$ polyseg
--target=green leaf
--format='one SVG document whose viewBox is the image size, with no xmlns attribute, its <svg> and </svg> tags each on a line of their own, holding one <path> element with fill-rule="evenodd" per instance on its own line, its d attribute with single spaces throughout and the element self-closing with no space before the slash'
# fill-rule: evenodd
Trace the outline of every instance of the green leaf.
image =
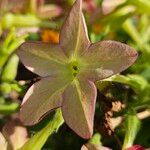
<svg viewBox="0 0 150 150">
<path fill-rule="evenodd" d="M 0 70 L 7 61 L 10 55 L 24 42 L 26 37 L 27 37 L 27 35 L 23 35 L 18 37 L 15 37 L 14 33 L 15 31 L 13 27 L 10 32 L 2 45 L 0 52 L 1 57 L 0 62 Z"/>
<path fill-rule="evenodd" d="M 126 2 L 130 5 L 133 5 L 137 7 L 137 11 L 142 13 L 146 13 L 146 14 L 150 15 L 150 1 L 148 0 L 135 0 L 137 1 L 133 0 L 129 0 Z"/>
<path fill-rule="evenodd" d="M 11 56 L 11 57 L 4 68 L 2 72 L 2 73 L 1 77 L 2 81 L 13 81 L 15 79 L 17 72 L 18 64 L 19 60 L 18 56 L 14 54 L 14 55 Z"/>
<path fill-rule="evenodd" d="M 129 85 L 130 86 L 137 92 L 140 92 L 144 90 L 148 85 L 147 81 L 141 76 L 139 75 L 126 75 L 128 76 L 120 75 L 116 75 L 114 76 L 113 76 L 109 78 L 103 80 L 105 83 L 105 81 L 108 82 L 106 81 L 116 82 Z M 99 83 L 101 82 L 97 82 L 97 84 Z"/>
<path fill-rule="evenodd" d="M 3 17 L 1 21 L 2 27 L 4 29 L 8 29 L 12 27 L 40 27 L 51 28 L 55 28 L 57 27 L 56 23 L 55 23 L 52 21 L 42 20 L 36 16 L 31 14 L 25 14 L 27 15 L 20 14 L 6 13 Z"/>
<path fill-rule="evenodd" d="M 141 74 L 144 78 L 150 81 L 150 67 L 149 67 L 145 69 Z"/>
<path fill-rule="evenodd" d="M 137 44 L 139 47 L 143 47 L 143 42 L 141 37 L 139 33 L 133 23 L 131 19 L 127 19 L 124 23 L 122 27 L 123 27 L 123 28 L 131 37 Z"/>
<path fill-rule="evenodd" d="M 0 113 L 3 114 L 11 114 L 18 111 L 19 107 L 19 104 L 17 103 L 7 103 L 9 104 L 3 103 L 5 104 L 0 104 Z"/>
<path fill-rule="evenodd" d="M 26 142 L 28 143 L 24 143 L 26 144 L 21 148 L 18 150 L 41 150 L 41 149 L 50 135 L 51 135 L 58 130 L 61 125 L 62 125 L 64 121 L 62 116 L 61 111 L 59 108 L 56 112 L 55 116 L 50 121 L 42 130 L 37 133 L 28 141 Z"/>
</svg>

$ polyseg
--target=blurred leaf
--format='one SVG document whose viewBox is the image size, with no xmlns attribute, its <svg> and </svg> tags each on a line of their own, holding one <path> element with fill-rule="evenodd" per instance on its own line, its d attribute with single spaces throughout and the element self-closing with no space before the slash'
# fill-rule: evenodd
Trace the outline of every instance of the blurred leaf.
<svg viewBox="0 0 150 150">
<path fill-rule="evenodd" d="M 128 76 L 120 75 L 117 75 L 113 76 L 109 78 L 105 79 L 101 81 L 99 81 L 97 82 L 98 88 L 100 83 L 104 81 L 105 82 L 109 82 L 107 81 L 122 83 L 122 84 L 126 84 L 132 87 L 137 93 L 145 89 L 148 85 L 147 81 L 141 76 L 139 75 L 126 75 Z"/>
<path fill-rule="evenodd" d="M 17 103 L 10 103 L 6 104 L 7 103 L 3 104 L 0 104 L 0 113 L 3 114 L 10 114 L 15 112 L 18 111 L 19 107 L 19 104 Z"/>
<path fill-rule="evenodd" d="M 17 71 L 19 60 L 18 56 L 14 54 L 14 55 L 11 56 L 11 57 L 4 68 L 2 72 L 1 79 L 3 81 L 13 81 L 15 79 L 17 72 Z"/>
<path fill-rule="evenodd" d="M 8 29 L 14 26 L 15 27 L 35 27 L 39 26 L 40 27 L 51 28 L 55 28 L 57 27 L 56 23 L 52 21 L 42 20 L 34 15 L 28 14 L 24 15 L 20 14 L 16 14 L 8 13 L 4 15 L 2 21 L 1 19 L 2 28 L 4 29 Z"/>
<path fill-rule="evenodd" d="M 126 7 L 122 7 L 113 12 L 106 16 L 104 16 L 104 19 L 103 17 L 102 22 L 104 25 L 109 24 L 114 28 L 116 29 L 120 27 L 124 22 L 125 20 L 129 18 L 133 15 L 135 10 L 134 6 L 124 6 Z M 117 23 L 116 25 L 116 21 L 117 19 Z"/>
<path fill-rule="evenodd" d="M 142 47 L 143 43 L 142 39 L 139 33 L 136 28 L 133 24 L 132 20 L 130 19 L 129 19 L 125 21 L 123 25 L 123 29 L 130 35 L 132 39 L 136 42 L 139 47 Z"/>
<path fill-rule="evenodd" d="M 12 89 L 11 90 L 11 85 L 10 84 L 6 82 L 2 82 L 0 85 L 0 90 L 1 94 L 6 95 L 10 93 Z"/>
<path fill-rule="evenodd" d="M 41 150 L 41 149 L 50 135 L 51 135 L 55 132 L 57 132 L 57 131 L 61 125 L 62 125 L 64 121 L 62 116 L 61 111 L 60 109 L 57 109 L 55 114 L 54 116 L 46 126 L 47 127 L 45 127 L 40 131 L 34 135 L 31 139 L 29 139 L 27 143 L 25 143 L 23 147 L 18 150 L 31 150 L 29 149 L 36 150 Z"/>
<path fill-rule="evenodd" d="M 14 28 L 12 28 L 9 33 L 2 45 L 1 49 L 0 50 L 0 57 L 1 55 L 0 63 L 0 70 L 6 62 L 10 55 L 24 42 L 26 37 L 27 37 L 27 35 L 23 35 L 18 37 L 16 37 L 14 32 L 15 32 Z"/>
<path fill-rule="evenodd" d="M 131 4 L 137 7 L 137 11 L 141 12 L 142 13 L 148 13 L 146 14 L 150 15 L 150 1 L 148 0 L 135 0 L 137 1 L 133 0 L 128 0 L 127 3 L 130 4 Z"/>
<path fill-rule="evenodd" d="M 145 79 L 150 80 L 150 67 L 148 67 L 148 68 L 144 70 L 141 74 Z"/>
</svg>

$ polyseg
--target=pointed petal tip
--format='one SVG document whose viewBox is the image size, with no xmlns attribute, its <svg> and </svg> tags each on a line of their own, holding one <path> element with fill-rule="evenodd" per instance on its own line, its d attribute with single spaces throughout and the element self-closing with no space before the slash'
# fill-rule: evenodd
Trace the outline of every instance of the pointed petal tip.
<svg viewBox="0 0 150 150">
<path fill-rule="evenodd" d="M 78 133 L 75 131 L 74 131 L 76 134 L 84 139 L 88 139 L 92 138 L 93 134 L 93 127 L 91 126 L 89 126 L 89 130 L 87 130 L 87 132 L 83 134 L 81 133 L 82 132 Z M 72 130 L 73 130 L 73 129 L 72 128 Z"/>
<path fill-rule="evenodd" d="M 77 0 L 73 3 L 75 4 L 79 4 L 78 5 L 82 6 L 82 0 Z"/>
<path fill-rule="evenodd" d="M 136 50 L 132 50 L 129 55 L 130 57 L 134 57 L 137 58 L 138 56 L 138 52 Z"/>
<path fill-rule="evenodd" d="M 62 112 L 63 118 L 64 118 L 65 122 L 67 125 L 73 132 L 76 133 L 78 136 L 80 136 L 81 138 L 83 138 L 83 139 L 89 139 L 92 138 L 93 135 L 93 127 L 89 127 L 89 130 L 86 133 L 78 132 L 78 131 L 76 131 L 77 130 L 71 127 L 69 124 L 67 124 L 66 120 L 65 120 L 64 114 Z M 62 111 L 63 112 L 63 111 Z"/>
<path fill-rule="evenodd" d="M 138 57 L 138 53 L 137 50 L 136 50 L 128 45 L 123 43 L 121 44 L 123 45 L 125 50 L 126 50 L 126 52 L 129 57 L 133 57 L 137 58 Z"/>
<path fill-rule="evenodd" d="M 93 128 L 90 130 L 89 130 L 88 134 L 85 134 L 87 135 L 82 138 L 87 139 L 88 139 L 92 138 L 93 134 Z"/>
</svg>

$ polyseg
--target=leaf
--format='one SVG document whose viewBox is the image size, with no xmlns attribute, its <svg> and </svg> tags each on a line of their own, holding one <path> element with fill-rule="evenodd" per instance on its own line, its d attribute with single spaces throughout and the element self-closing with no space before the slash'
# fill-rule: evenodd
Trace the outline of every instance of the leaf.
<svg viewBox="0 0 150 150">
<path fill-rule="evenodd" d="M 2 72 L 1 79 L 3 81 L 13 81 L 15 78 L 17 74 L 17 71 L 19 59 L 17 55 L 16 57 L 15 53 L 14 55 L 12 55 L 4 68 Z"/>
<path fill-rule="evenodd" d="M 15 31 L 13 27 L 5 40 L 3 44 L 1 44 L 2 46 L 0 52 L 1 57 L 0 62 L 0 69 L 4 66 L 8 58 L 20 45 L 24 42 L 26 37 L 27 37 L 27 35 L 23 35 L 18 37 L 15 37 L 14 33 Z"/>
<path fill-rule="evenodd" d="M 95 85 L 92 82 L 83 80 L 80 79 L 80 81 L 76 80 L 73 81 L 72 84 L 69 85 L 64 92 L 63 96 L 62 111 L 64 119 L 67 125 L 73 130 L 80 136 L 86 139 L 90 138 L 92 136 L 93 132 L 93 124 L 95 108 L 96 97 L 96 93 L 97 93 Z"/>
<path fill-rule="evenodd" d="M 145 79 L 150 80 L 150 67 L 148 67 L 143 71 L 142 72 L 141 74 Z"/>
<path fill-rule="evenodd" d="M 12 103 L 10 103 L 6 104 L 8 103 L 4 104 L 0 104 L 0 113 L 3 114 L 8 114 L 6 115 L 11 114 L 17 112 L 19 108 L 19 104 L 14 102 Z"/>
<path fill-rule="evenodd" d="M 46 113 L 61 106 L 62 100 L 61 96 L 64 89 L 70 81 L 69 78 L 70 77 L 66 78 L 65 77 L 60 75 L 60 76 L 49 77 L 41 79 L 40 81 L 31 86 L 31 87 L 26 94 L 23 100 L 22 107 L 21 106 L 20 116 L 23 123 L 27 125 L 31 125 L 37 123 L 44 115 Z"/>
<path fill-rule="evenodd" d="M 47 127 L 45 127 L 40 131 L 34 135 L 31 139 L 26 142 L 28 143 L 24 143 L 26 144 L 21 148 L 18 150 L 31 150 L 29 149 L 36 150 L 41 150 L 41 149 L 50 135 L 58 130 L 61 125 L 62 125 L 64 121 L 62 116 L 61 111 L 62 110 L 58 109 L 55 114 L 55 115 L 46 126 Z"/>
<path fill-rule="evenodd" d="M 73 6 L 63 26 L 61 30 L 60 39 L 60 44 L 64 51 L 68 57 L 76 57 L 79 53 L 79 55 L 85 51 L 87 51 L 86 50 L 90 44 L 87 32 L 87 30 L 83 14 L 82 13 L 82 0 L 76 0 L 76 1 Z"/>
<path fill-rule="evenodd" d="M 97 81 L 108 77 L 120 72 L 126 69 L 134 63 L 137 58 L 137 52 L 133 49 L 127 45 L 119 42 L 111 41 L 101 41 L 103 42 L 98 42 L 94 44 L 91 45 L 86 53 L 85 52 L 81 59 L 83 64 L 83 70 L 81 74 L 81 76 L 84 76 L 91 80 Z"/>
<path fill-rule="evenodd" d="M 60 73 L 64 71 L 66 67 L 65 62 L 66 58 L 63 52 L 60 47 L 56 44 L 51 44 L 40 42 L 24 42 L 26 43 L 22 44 L 17 52 L 21 60 L 26 67 L 31 71 L 41 76 L 45 76 L 54 75 Z"/>
<path fill-rule="evenodd" d="M 133 0 L 129 0 L 126 2 L 130 5 L 133 5 L 137 7 L 137 11 L 141 12 L 142 13 L 147 13 L 145 14 L 150 15 L 150 1 L 148 0 L 142 0 L 144 1 L 140 0 L 136 0 L 136 2 Z"/>
<path fill-rule="evenodd" d="M 148 83 L 142 76 L 134 74 L 134 75 L 129 74 L 125 76 L 123 75 L 115 75 L 109 78 L 102 80 L 102 82 L 108 82 L 106 81 L 116 82 L 129 85 L 130 86 L 137 92 L 140 92 L 144 90 L 148 85 Z M 97 85 L 102 84 L 99 82 L 97 82 Z"/>
</svg>

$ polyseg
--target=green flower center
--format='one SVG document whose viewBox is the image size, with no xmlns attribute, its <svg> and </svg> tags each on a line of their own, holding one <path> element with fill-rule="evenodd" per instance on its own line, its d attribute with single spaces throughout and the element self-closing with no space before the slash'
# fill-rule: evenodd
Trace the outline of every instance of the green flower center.
<svg viewBox="0 0 150 150">
<path fill-rule="evenodd" d="M 70 64 L 70 66 L 73 77 L 76 77 L 79 72 L 79 66 L 77 61 L 72 61 Z"/>
</svg>

